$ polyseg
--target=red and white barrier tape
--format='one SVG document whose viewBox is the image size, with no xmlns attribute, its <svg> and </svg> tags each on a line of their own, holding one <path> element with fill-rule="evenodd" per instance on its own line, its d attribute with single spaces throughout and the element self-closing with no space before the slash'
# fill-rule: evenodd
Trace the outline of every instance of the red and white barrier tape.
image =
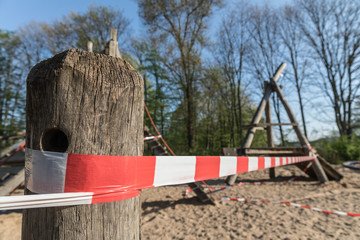
<svg viewBox="0 0 360 240">
<path fill-rule="evenodd" d="M 123 200 L 137 196 L 142 189 L 159 186 L 172 185 L 193 182 L 273 167 L 313 160 L 314 157 L 305 156 L 299 157 L 266 157 L 224 156 L 110 156 L 47 152 L 36 150 L 26 149 L 26 180 L 25 185 L 30 191 L 41 194 L 64 193 L 78 193 L 86 203 L 83 204 L 106 202 Z M 0 209 L 6 209 L 14 198 L 10 197 L 0 197 Z M 41 202 L 45 205 L 36 204 L 36 207 L 46 207 L 46 202 Z M 28 196 L 24 196 L 20 202 L 24 203 Z M 79 205 L 78 201 L 72 205 Z M 68 201 L 74 196 L 69 196 Z M 86 197 L 86 202 L 83 198 Z"/>
<path fill-rule="evenodd" d="M 236 198 L 222 197 L 217 200 L 228 201 L 249 202 L 260 202 L 265 203 L 282 204 L 286 204 L 284 205 L 299 207 L 328 214 L 334 214 L 344 216 L 353 216 L 360 217 L 360 213 L 350 213 L 339 211 L 331 211 L 323 210 L 318 208 L 310 207 L 308 206 L 295 203 L 283 201 L 266 200 L 250 199 L 240 198 Z"/>
<path fill-rule="evenodd" d="M 216 192 L 227 189 L 230 189 L 238 186 L 247 185 L 276 185 L 280 184 L 281 185 L 289 183 L 293 181 L 299 177 L 300 176 L 295 176 L 288 180 L 283 182 L 277 183 L 279 182 L 262 182 L 258 181 L 252 182 L 240 182 L 229 186 L 217 187 L 212 188 L 208 187 L 202 188 L 206 191 L 209 191 Z M 187 197 L 191 197 L 190 194 L 192 191 L 191 187 L 190 189 L 189 187 L 185 192 L 184 196 Z M 314 161 L 311 161 L 303 170 L 304 174 L 310 168 Z"/>
<path fill-rule="evenodd" d="M 156 139 L 162 138 L 162 136 L 160 135 L 156 136 L 152 136 L 144 137 L 144 141 Z"/>
</svg>

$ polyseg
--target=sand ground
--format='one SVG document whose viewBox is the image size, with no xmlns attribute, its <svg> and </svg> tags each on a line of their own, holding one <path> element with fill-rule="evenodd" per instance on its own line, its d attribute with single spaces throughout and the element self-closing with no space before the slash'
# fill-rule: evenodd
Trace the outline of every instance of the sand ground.
<svg viewBox="0 0 360 240">
<path fill-rule="evenodd" d="M 360 217 L 330 215 L 292 206 L 264 203 L 247 203 L 224 201 L 216 201 L 216 206 L 202 204 L 195 198 L 185 199 L 183 195 L 188 186 L 182 185 L 148 189 L 143 191 L 141 195 L 142 203 L 142 239 L 360 239 Z M 278 184 L 266 185 L 249 185 L 241 186 L 214 193 L 214 198 L 227 197 L 241 197 L 245 198 L 289 201 L 327 210 L 334 210 L 360 213 L 360 173 L 340 166 L 335 167 L 346 177 L 339 182 L 330 182 L 322 184 L 302 176 L 290 184 L 280 184 L 294 175 L 302 175 L 302 172 L 293 166 L 287 166 L 276 169 L 277 179 L 270 181 L 268 170 L 264 170 L 243 174 L 238 177 L 238 181 L 262 181 L 277 182 Z M 21 211 L 0 212 L 0 239 L 14 240 L 21 238 Z M 212 187 L 225 185 L 224 178 L 206 181 Z M 14 194 L 22 194 L 21 188 Z"/>
</svg>

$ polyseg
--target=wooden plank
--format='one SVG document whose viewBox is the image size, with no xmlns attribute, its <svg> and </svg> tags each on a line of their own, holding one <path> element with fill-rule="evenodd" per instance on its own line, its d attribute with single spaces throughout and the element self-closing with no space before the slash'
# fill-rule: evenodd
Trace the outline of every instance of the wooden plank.
<svg viewBox="0 0 360 240">
<path fill-rule="evenodd" d="M 18 148 L 21 143 L 23 143 L 24 140 L 19 140 L 18 142 L 6 148 L 0 152 L 0 159 L 2 160 L 7 157 L 10 156 L 13 151 Z"/>
<path fill-rule="evenodd" d="M 25 137 L 25 132 L 17 132 L 17 133 L 4 136 L 0 136 L 0 140 L 5 140 L 12 139 L 16 138 Z"/>
<path fill-rule="evenodd" d="M 237 151 L 238 153 L 238 149 L 236 148 L 222 148 L 222 154 L 225 156 L 236 156 L 238 155 Z"/>
<path fill-rule="evenodd" d="M 275 156 L 303 156 L 307 155 L 306 152 L 307 151 L 303 149 L 305 148 L 288 148 L 284 147 L 282 148 L 278 147 L 280 148 L 247 148 L 242 150 L 243 155 L 256 155 Z"/>
<path fill-rule="evenodd" d="M 1 180 L 0 185 L 3 185 L 3 183 L 11 174 L 8 172 L 4 172 L 4 174 L 0 174 L 0 182 Z"/>
<path fill-rule="evenodd" d="M 0 166 L 0 180 L 4 176 L 8 174 L 9 174 L 13 175 L 18 173 L 24 166 L 14 167 L 6 167 L 2 166 L 1 168 Z"/>
<path fill-rule="evenodd" d="M 0 185 L 0 196 L 4 196 L 8 195 L 20 185 L 25 179 L 25 168 L 23 167 L 19 172 L 11 177 L 10 177 L 4 182 L 3 183 L 1 187 Z"/>
<path fill-rule="evenodd" d="M 298 124 L 295 123 L 260 123 L 252 125 L 246 125 L 242 127 L 244 128 L 260 127 L 261 127 L 282 126 L 293 126 Z"/>
</svg>

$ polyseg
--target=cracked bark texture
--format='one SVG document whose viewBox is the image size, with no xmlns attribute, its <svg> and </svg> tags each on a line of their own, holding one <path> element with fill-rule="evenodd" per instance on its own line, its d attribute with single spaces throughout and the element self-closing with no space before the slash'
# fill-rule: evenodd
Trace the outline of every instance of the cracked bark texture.
<svg viewBox="0 0 360 240">
<path fill-rule="evenodd" d="M 121 59 L 105 55 L 72 49 L 56 55 L 37 64 L 30 72 L 27 79 L 27 100 L 26 113 L 27 147 L 37 150 L 50 150 L 43 149 L 46 144 L 41 142 L 42 134 L 49 129 L 58 129 L 66 134 L 68 141 L 68 146 L 65 151 L 69 153 L 104 155 L 133 155 L 141 156 L 143 152 L 143 81 L 140 74 L 126 62 Z M 22 239 L 74 239 L 78 240 L 101 239 L 140 239 L 140 206 L 139 197 L 116 202 L 64 207 L 44 208 L 24 210 L 23 218 Z M 27 189 L 26 194 L 32 194 Z"/>
</svg>

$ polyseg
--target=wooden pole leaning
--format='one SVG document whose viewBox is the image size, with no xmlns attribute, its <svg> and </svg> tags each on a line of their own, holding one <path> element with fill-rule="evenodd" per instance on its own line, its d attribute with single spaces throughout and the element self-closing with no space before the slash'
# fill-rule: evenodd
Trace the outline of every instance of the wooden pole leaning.
<svg viewBox="0 0 360 240">
<path fill-rule="evenodd" d="M 296 119 L 295 116 L 292 111 L 280 87 L 274 79 L 271 79 L 271 84 L 275 90 L 285 109 L 289 118 L 291 123 L 296 123 L 292 126 L 303 148 L 308 148 L 310 152 L 310 144 L 306 137 L 302 132 Z M 328 178 L 318 159 L 315 159 L 315 160 L 312 166 L 317 177 L 319 181 L 323 183 L 330 180 Z"/>
<path fill-rule="evenodd" d="M 271 115 L 271 101 L 268 101 L 265 108 L 265 114 L 266 122 L 268 125 L 267 127 L 266 125 L 267 139 L 267 146 L 273 148 L 274 146 L 273 135 L 273 131 Z M 275 168 L 270 168 L 269 171 L 270 179 L 274 179 L 276 176 L 275 172 Z M 266 81 L 264 83 L 265 88 L 267 88 L 267 85 L 270 83 Z"/>
<path fill-rule="evenodd" d="M 141 76 L 131 65 L 119 58 L 94 53 L 71 49 L 37 64 L 30 72 L 27 79 L 27 100 L 26 111 L 27 115 L 26 136 L 27 147 L 36 150 L 98 155 L 124 155 L 141 156 L 143 152 L 143 81 Z M 24 210 L 22 230 L 22 239 L 75 239 L 79 240 L 116 239 L 140 239 L 140 204 L 139 196 L 123 201 L 66 207 L 41 208 Z M 25 189 L 26 194 L 32 194 L 29 190 Z"/>
<path fill-rule="evenodd" d="M 265 88 L 265 92 L 263 97 L 258 107 L 252 120 L 251 125 L 252 127 L 249 128 L 245 137 L 241 148 L 244 149 L 244 148 L 248 148 L 250 147 L 254 137 L 257 128 L 254 126 L 259 123 L 263 115 L 266 105 L 269 100 L 270 97 L 273 90 L 271 85 L 270 84 Z M 286 63 L 282 63 L 278 68 L 275 73 L 272 79 L 273 79 L 276 83 L 286 66 Z M 232 175 L 227 178 L 226 182 L 230 185 L 234 184 L 236 180 L 237 175 Z"/>
</svg>

